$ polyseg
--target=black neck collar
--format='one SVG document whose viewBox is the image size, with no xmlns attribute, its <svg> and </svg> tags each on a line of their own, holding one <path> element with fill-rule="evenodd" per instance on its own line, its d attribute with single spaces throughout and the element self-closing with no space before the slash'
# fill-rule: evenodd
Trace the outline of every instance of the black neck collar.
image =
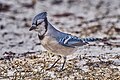
<svg viewBox="0 0 120 80">
<path fill-rule="evenodd" d="M 47 31 L 48 27 L 48 22 L 46 17 L 44 21 L 45 23 L 45 33 L 42 35 L 40 35 L 38 34 L 39 39 L 42 40 L 43 40 L 44 37 Z"/>
</svg>

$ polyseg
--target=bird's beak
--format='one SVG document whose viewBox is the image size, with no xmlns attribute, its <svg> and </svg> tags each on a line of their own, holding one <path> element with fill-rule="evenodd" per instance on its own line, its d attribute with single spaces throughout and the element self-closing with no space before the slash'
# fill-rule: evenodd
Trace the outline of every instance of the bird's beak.
<svg viewBox="0 0 120 80">
<path fill-rule="evenodd" d="M 31 31 L 37 28 L 36 27 L 35 25 L 31 25 L 33 26 L 28 30 Z"/>
</svg>

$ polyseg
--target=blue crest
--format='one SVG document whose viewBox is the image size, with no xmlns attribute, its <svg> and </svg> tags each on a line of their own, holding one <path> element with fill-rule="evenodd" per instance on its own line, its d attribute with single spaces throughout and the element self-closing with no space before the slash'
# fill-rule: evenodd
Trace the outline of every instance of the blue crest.
<svg viewBox="0 0 120 80">
<path fill-rule="evenodd" d="M 47 12 L 44 12 L 40 13 L 34 17 L 32 24 L 35 24 L 37 20 L 41 19 L 45 19 L 47 16 Z"/>
</svg>

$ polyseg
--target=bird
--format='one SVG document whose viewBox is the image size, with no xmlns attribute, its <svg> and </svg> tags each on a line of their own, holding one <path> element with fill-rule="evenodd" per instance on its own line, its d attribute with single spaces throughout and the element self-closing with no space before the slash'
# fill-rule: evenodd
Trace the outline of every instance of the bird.
<svg viewBox="0 0 120 80">
<path fill-rule="evenodd" d="M 66 63 L 67 55 L 73 54 L 80 46 L 83 46 L 90 43 L 91 42 L 102 40 L 99 38 L 80 38 L 76 36 L 74 36 L 70 34 L 63 32 L 55 28 L 48 20 L 47 16 L 47 12 L 42 12 L 38 14 L 33 18 L 32 23 L 32 25 L 29 30 L 29 31 L 33 31 L 31 30 L 38 32 L 38 36 L 42 46 L 49 51 L 50 51 L 58 55 L 62 55 L 64 60 L 64 61 L 61 68 L 60 67 L 60 71 L 64 69 L 65 63 Z M 51 67 L 46 70 L 48 70 L 54 67 L 57 62 L 61 59 L 61 56 L 59 56 L 59 57 Z"/>
</svg>

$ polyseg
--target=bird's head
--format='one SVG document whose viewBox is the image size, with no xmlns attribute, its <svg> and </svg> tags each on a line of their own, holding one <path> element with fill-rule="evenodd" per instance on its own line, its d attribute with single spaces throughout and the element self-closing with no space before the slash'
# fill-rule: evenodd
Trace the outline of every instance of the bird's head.
<svg viewBox="0 0 120 80">
<path fill-rule="evenodd" d="M 47 30 L 48 21 L 47 20 L 47 12 L 43 12 L 41 13 L 40 13 L 34 17 L 32 23 L 32 27 L 28 30 L 30 31 L 34 30 L 38 32 L 40 35 L 44 35 Z"/>
</svg>

